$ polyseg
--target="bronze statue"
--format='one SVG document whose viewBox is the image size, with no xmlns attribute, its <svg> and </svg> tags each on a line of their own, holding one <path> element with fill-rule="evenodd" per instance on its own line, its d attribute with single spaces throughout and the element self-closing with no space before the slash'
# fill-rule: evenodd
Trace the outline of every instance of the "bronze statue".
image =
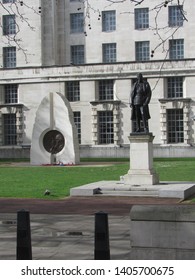
<svg viewBox="0 0 195 280">
<path fill-rule="evenodd" d="M 136 130 L 131 132 L 141 133 L 141 120 L 143 123 L 144 133 L 149 133 L 148 120 L 150 117 L 149 109 L 148 105 L 150 101 L 151 97 L 151 89 L 149 84 L 146 80 L 145 82 L 141 73 L 140 72 L 137 76 L 137 80 L 133 86 L 133 88 L 130 97 L 130 106 L 132 110 L 131 120 L 135 120 L 136 122 Z"/>
</svg>

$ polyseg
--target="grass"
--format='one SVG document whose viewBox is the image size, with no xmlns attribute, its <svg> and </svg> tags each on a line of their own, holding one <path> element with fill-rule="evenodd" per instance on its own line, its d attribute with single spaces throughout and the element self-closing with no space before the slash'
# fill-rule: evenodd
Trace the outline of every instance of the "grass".
<svg viewBox="0 0 195 280">
<path fill-rule="evenodd" d="M 160 176 L 160 180 L 163 181 L 194 181 L 195 183 L 195 158 L 182 158 L 174 159 L 176 158 L 172 158 L 168 159 L 155 159 L 154 162 L 154 166 L 156 171 Z"/>
<path fill-rule="evenodd" d="M 120 163 L 114 159 L 114 163 L 112 165 L 98 166 L 87 166 L 59 167 L 50 167 L 52 166 L 44 167 L 42 166 L 38 167 L 24 166 L 26 167 L 18 166 L 13 166 L 6 162 L 7 164 L 0 162 L 0 197 L 31 198 L 54 199 L 60 199 L 69 196 L 70 188 L 97 181 L 104 180 L 119 180 L 120 176 L 126 174 L 129 168 L 129 164 L 127 160 L 121 160 Z M 154 159 L 154 168 L 160 176 L 160 181 L 195 181 L 195 158 L 181 158 L 179 159 Z M 51 191 L 51 195 L 46 197 L 44 193 L 47 188 Z M 90 158 L 82 161 L 90 162 Z M 101 159 L 103 161 L 110 161 Z"/>
<path fill-rule="evenodd" d="M 9 197 L 32 198 L 53 198 L 57 199 L 62 198 L 69 195 L 70 188 L 97 181 L 102 180 L 118 180 L 121 174 L 125 174 L 128 169 L 126 165 L 118 165 L 98 167 L 0 167 L 0 197 Z M 51 192 L 51 196 L 47 197 L 43 196 L 45 189 L 49 189 Z"/>
</svg>

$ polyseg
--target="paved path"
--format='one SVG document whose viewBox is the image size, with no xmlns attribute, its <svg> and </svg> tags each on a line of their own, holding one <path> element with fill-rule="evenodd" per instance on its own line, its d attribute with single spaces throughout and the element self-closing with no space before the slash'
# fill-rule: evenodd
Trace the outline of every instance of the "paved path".
<svg viewBox="0 0 195 280">
<path fill-rule="evenodd" d="M 19 210 L 23 209 L 28 210 L 33 214 L 72 214 L 87 215 L 91 215 L 99 211 L 103 211 L 113 215 L 128 215 L 132 205 L 139 204 L 176 204 L 180 202 L 180 199 L 174 198 L 170 198 L 162 199 L 164 198 L 134 197 L 101 197 L 94 196 L 90 197 L 69 197 L 64 199 L 58 200 L 52 200 L 30 199 L 12 199 L 0 198 L 0 213 L 15 213 Z"/>
<path fill-rule="evenodd" d="M 31 223 L 32 256 L 34 260 L 94 260 L 94 215 L 46 215 L 44 214 L 40 215 L 35 214 L 30 215 Z M 129 216 L 108 216 L 109 225 L 110 247 L 111 259 L 129 259 L 130 244 L 129 235 Z M 16 214 L 0 214 L 0 260 L 12 260 L 16 259 Z"/>
</svg>

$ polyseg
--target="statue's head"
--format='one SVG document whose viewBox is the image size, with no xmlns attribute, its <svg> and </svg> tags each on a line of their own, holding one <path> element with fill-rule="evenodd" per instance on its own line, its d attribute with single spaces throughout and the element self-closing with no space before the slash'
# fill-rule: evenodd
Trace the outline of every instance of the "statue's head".
<svg viewBox="0 0 195 280">
<path fill-rule="evenodd" d="M 138 73 L 137 78 L 138 82 L 143 82 L 143 77 L 141 73 Z"/>
</svg>

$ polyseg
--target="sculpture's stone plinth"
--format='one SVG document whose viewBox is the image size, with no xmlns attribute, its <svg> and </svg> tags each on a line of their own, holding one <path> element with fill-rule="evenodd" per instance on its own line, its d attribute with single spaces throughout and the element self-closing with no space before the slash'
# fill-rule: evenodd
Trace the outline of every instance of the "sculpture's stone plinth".
<svg viewBox="0 0 195 280">
<path fill-rule="evenodd" d="M 130 169 L 126 175 L 124 177 L 124 184 L 137 185 L 152 185 L 157 184 L 159 183 L 159 179 L 153 168 L 153 141 L 154 137 L 152 133 L 143 134 L 141 133 L 132 133 L 129 138 L 130 142 Z"/>
</svg>

